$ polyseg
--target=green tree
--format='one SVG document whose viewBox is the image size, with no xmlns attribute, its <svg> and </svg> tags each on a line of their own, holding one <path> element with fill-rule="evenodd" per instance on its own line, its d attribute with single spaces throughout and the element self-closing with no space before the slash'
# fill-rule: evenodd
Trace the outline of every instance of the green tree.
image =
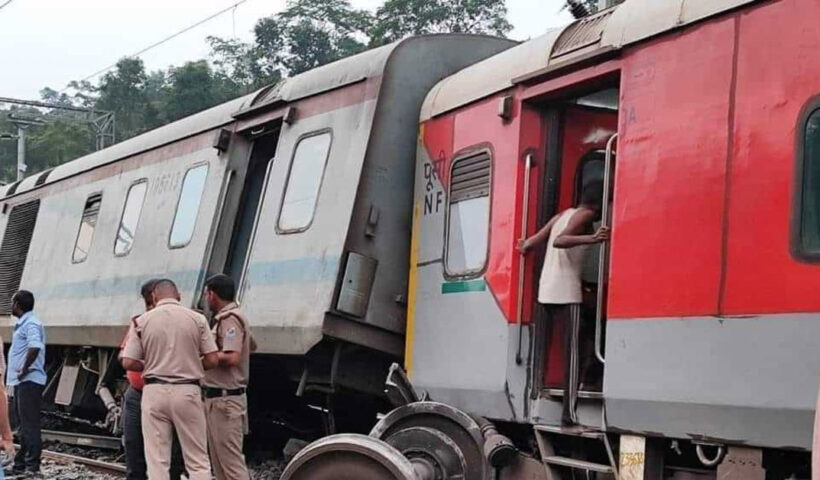
<svg viewBox="0 0 820 480">
<path fill-rule="evenodd" d="M 9 138 L 7 139 L 0 139 L 0 183 L 9 183 L 15 179 L 15 170 L 17 150 L 17 142 L 13 139 Z M 16 128 L 8 120 L 8 116 L 9 110 L 0 110 L 0 134 L 5 135 L 12 135 L 16 134 Z"/>
<path fill-rule="evenodd" d="M 276 76 L 276 72 L 282 75 L 287 74 L 294 75 L 348 56 L 364 51 L 367 47 L 366 43 L 367 33 L 372 25 L 372 16 L 366 11 L 353 8 L 348 0 L 290 0 L 286 9 L 279 14 L 259 20 L 254 28 L 256 57 L 260 69 L 270 77 Z"/>
<path fill-rule="evenodd" d="M 27 142 L 27 162 L 28 167 L 27 176 L 59 165 L 92 152 L 94 147 L 94 135 L 88 125 L 63 118 L 58 118 L 41 127 L 33 128 L 30 137 Z"/>
<path fill-rule="evenodd" d="M 348 0 L 289 0 L 284 11 L 258 21 L 254 28 L 254 41 L 250 43 L 215 37 L 207 38 L 211 48 L 209 60 L 190 61 L 180 66 L 148 73 L 141 59 L 123 58 L 95 84 L 87 81 L 69 83 L 76 93 L 69 95 L 46 88 L 41 93 L 41 98 L 51 103 L 80 106 L 115 112 L 117 128 L 117 141 L 121 141 L 161 125 L 197 112 L 280 80 L 287 75 L 294 75 L 379 45 L 415 34 L 448 32 L 479 33 L 503 36 L 511 30 L 504 0 L 387 0 L 373 15 L 368 11 L 354 8 Z M 48 114 L 49 124 L 31 129 L 30 159 L 35 168 L 47 168 L 88 152 L 94 146 L 92 133 L 88 127 L 76 122 L 71 113 L 56 109 Z M 0 176 L 9 171 L 13 176 L 16 151 L 15 142 L 0 142 Z M 3 116 L 0 120 L 0 132 L 13 130 Z M 598 0 L 564 0 L 591 3 Z"/>
<path fill-rule="evenodd" d="M 163 120 L 167 122 L 173 121 L 214 106 L 237 96 L 237 92 L 229 86 L 224 85 L 214 73 L 206 60 L 200 60 L 193 62 L 186 62 L 183 66 L 170 68 L 168 72 L 168 84 L 164 91 L 165 101 L 162 106 Z"/>
<path fill-rule="evenodd" d="M 59 110 L 45 111 L 28 107 L 13 107 L 7 110 L 0 110 L 0 133 L 17 136 L 18 129 L 10 119 L 9 115 L 31 119 L 43 120 L 44 124 L 30 126 L 26 131 L 26 153 L 27 175 L 35 174 L 91 152 L 94 146 L 94 135 L 88 126 L 74 118 L 72 114 Z M 7 183 L 16 181 L 17 147 L 17 138 L 0 139 L 0 181 Z M 45 94 L 43 99 L 53 101 L 54 97 Z M 70 101 L 58 102 L 70 106 Z"/>
<path fill-rule="evenodd" d="M 435 33 L 468 33 L 504 36 L 513 28 L 506 18 L 507 10 L 504 0 L 387 0 L 376 12 L 374 24 L 370 32 L 372 46 L 381 45 L 402 39 L 411 35 Z"/>
<path fill-rule="evenodd" d="M 280 66 L 267 60 L 263 54 L 263 51 L 254 44 L 246 43 L 236 39 L 224 39 L 217 37 L 208 37 L 207 40 L 211 46 L 210 58 L 216 75 L 225 88 L 232 89 L 242 94 L 255 90 L 264 86 L 278 82 L 282 76 Z"/>
<path fill-rule="evenodd" d="M 57 105 L 68 106 L 75 106 L 75 99 L 71 96 L 65 93 L 58 92 L 55 90 L 47 87 L 40 90 L 40 97 L 42 101 L 53 104 Z"/>
<path fill-rule="evenodd" d="M 97 95 L 94 107 L 101 110 L 111 111 L 115 113 L 118 140 L 124 140 L 157 126 L 158 122 L 158 114 L 146 94 L 146 85 L 148 80 L 143 61 L 137 58 L 122 58 L 116 65 L 115 69 L 102 77 L 97 87 L 80 86 L 85 90 L 83 94 Z"/>
</svg>

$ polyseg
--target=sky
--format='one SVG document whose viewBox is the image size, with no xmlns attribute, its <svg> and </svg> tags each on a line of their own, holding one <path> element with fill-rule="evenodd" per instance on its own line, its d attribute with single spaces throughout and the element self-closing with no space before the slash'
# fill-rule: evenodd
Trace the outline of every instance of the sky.
<svg viewBox="0 0 820 480">
<path fill-rule="evenodd" d="M 71 80 L 81 79 L 113 64 L 121 57 L 129 56 L 191 25 L 235 4 L 238 0 L 13 0 L 0 10 L 0 97 L 38 99 L 40 90 L 47 86 L 61 91 Z M 239 6 L 140 56 L 150 71 L 206 57 L 208 53 L 207 36 L 236 37 L 249 42 L 252 38 L 251 30 L 258 19 L 277 13 L 284 8 L 286 0 L 247 0 Z M 538 36 L 550 28 L 566 24 L 572 20 L 568 12 L 562 10 L 563 0 L 507 0 L 508 18 L 513 25 L 512 38 L 522 40 Z M 351 0 L 354 7 L 375 9 L 383 0 Z"/>
</svg>

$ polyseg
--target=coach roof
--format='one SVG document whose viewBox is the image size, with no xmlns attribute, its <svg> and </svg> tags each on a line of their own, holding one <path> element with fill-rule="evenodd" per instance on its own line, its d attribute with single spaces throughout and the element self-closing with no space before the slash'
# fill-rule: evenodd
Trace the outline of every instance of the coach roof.
<svg viewBox="0 0 820 480">
<path fill-rule="evenodd" d="M 421 121 L 426 120 L 481 99 L 514 86 L 516 80 L 578 62 L 593 55 L 619 49 L 664 33 L 760 0 L 627 0 L 622 4 L 576 21 L 562 28 L 551 30 L 545 34 L 469 67 L 441 81 L 429 92 L 421 111 Z"/>
<path fill-rule="evenodd" d="M 400 45 L 412 43 L 413 37 L 374 49 L 319 67 L 284 80 L 275 85 L 227 102 L 150 131 L 130 139 L 56 167 L 40 185 L 35 185 L 39 174 L 27 177 L 18 184 L 12 184 L 0 187 L 0 200 L 14 187 L 13 194 L 17 194 L 70 177 L 119 160 L 234 122 L 237 115 L 273 103 L 290 102 L 337 88 L 359 81 L 381 75 L 391 55 Z"/>
</svg>

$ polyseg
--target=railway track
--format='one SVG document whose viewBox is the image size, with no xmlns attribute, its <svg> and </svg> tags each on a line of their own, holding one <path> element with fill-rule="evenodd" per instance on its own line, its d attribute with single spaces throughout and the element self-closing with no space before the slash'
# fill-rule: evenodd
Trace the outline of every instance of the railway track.
<svg viewBox="0 0 820 480">
<path fill-rule="evenodd" d="M 53 441 L 61 444 L 105 450 L 117 450 L 121 449 L 120 438 L 114 437 L 50 430 L 42 430 L 42 437 L 44 441 Z M 95 472 L 117 477 L 124 477 L 127 469 L 123 464 L 112 462 L 44 449 L 42 453 L 43 458 L 57 463 L 78 465 Z M 19 448 L 19 444 L 15 446 Z"/>
<path fill-rule="evenodd" d="M 120 477 L 124 477 L 126 472 L 126 468 L 123 464 L 107 462 L 89 458 L 61 453 L 48 450 L 43 450 L 42 454 L 44 458 L 48 458 L 57 462 L 78 464 L 97 472 Z"/>
<path fill-rule="evenodd" d="M 122 447 L 121 439 L 118 437 L 95 435 L 52 430 L 42 430 L 42 439 L 45 441 L 55 441 L 64 444 L 86 447 L 96 448 L 108 450 L 120 450 Z"/>
</svg>

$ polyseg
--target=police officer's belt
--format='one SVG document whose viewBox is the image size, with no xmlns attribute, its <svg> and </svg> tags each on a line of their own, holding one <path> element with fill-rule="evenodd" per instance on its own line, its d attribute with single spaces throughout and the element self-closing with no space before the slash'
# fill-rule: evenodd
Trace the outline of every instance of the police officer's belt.
<svg viewBox="0 0 820 480">
<path fill-rule="evenodd" d="M 242 395 L 246 393 L 246 388 L 228 389 L 223 389 L 208 387 L 202 387 L 203 394 L 205 398 L 212 398 L 232 396 L 237 396 Z"/>
<path fill-rule="evenodd" d="M 152 377 L 144 378 L 144 384 L 147 385 L 157 384 L 166 385 L 199 385 L 200 382 L 197 380 L 179 380 L 169 381 Z"/>
</svg>

